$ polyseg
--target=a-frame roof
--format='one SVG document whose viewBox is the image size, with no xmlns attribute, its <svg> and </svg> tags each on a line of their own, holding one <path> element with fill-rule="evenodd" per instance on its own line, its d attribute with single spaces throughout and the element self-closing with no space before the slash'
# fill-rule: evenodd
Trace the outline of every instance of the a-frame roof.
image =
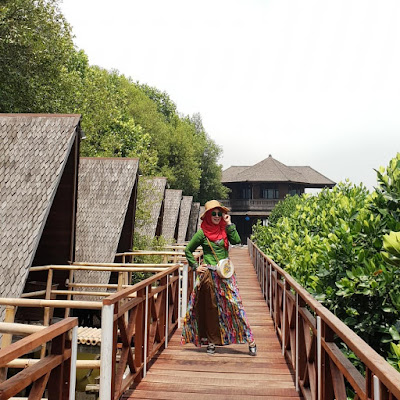
<svg viewBox="0 0 400 400">
<path fill-rule="evenodd" d="M 76 255 L 75 260 L 79 262 L 98 262 L 109 263 L 114 261 L 121 235 L 129 204 L 137 178 L 138 167 L 139 163 L 138 159 L 118 158 L 81 158 L 79 172 L 76 245 Z M 80 271 L 75 274 L 75 280 L 80 282 L 101 283 L 108 283 L 110 272 L 94 272 Z"/>
<path fill-rule="evenodd" d="M 189 220 L 188 229 L 187 233 L 186 240 L 191 240 L 191 239 L 196 232 L 198 228 L 198 224 L 200 208 L 200 203 L 198 202 L 194 202 L 196 203 L 192 203 L 190 215 Z"/>
<path fill-rule="evenodd" d="M 185 242 L 188 228 L 189 220 L 193 198 L 193 196 L 183 196 L 181 201 L 179 217 L 178 233 L 177 242 L 179 244 L 181 244 Z"/>
<path fill-rule="evenodd" d="M 139 177 L 138 204 L 145 210 L 146 214 L 143 220 L 141 220 L 137 217 L 136 221 L 135 232 L 147 237 L 152 238 L 156 235 L 158 221 L 162 207 L 167 180 L 163 177 Z"/>
<path fill-rule="evenodd" d="M 172 242 L 175 237 L 175 235 L 178 219 L 181 201 L 182 195 L 182 190 L 167 189 L 165 192 L 164 209 L 163 221 L 162 226 L 162 235 L 168 242 Z"/>
<path fill-rule="evenodd" d="M 0 114 L 0 222 L 1 226 L 0 235 L 0 297 L 19 297 L 22 293 L 30 267 L 34 259 L 36 251 L 72 147 L 80 130 L 80 115 L 32 114 Z"/>
<path fill-rule="evenodd" d="M 334 186 L 336 182 L 334 182 L 310 167 L 293 167 L 287 166 L 275 159 L 270 155 L 269 157 L 252 166 L 244 167 L 235 166 L 227 169 L 222 173 L 222 183 L 243 182 L 287 182 L 303 184 L 308 187 Z"/>
</svg>

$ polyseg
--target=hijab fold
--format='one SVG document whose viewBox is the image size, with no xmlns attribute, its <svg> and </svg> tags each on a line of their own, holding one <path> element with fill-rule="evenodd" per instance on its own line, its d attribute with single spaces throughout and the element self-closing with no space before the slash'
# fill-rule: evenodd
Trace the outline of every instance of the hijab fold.
<svg viewBox="0 0 400 400">
<path fill-rule="evenodd" d="M 229 244 L 225 228 L 226 226 L 226 222 L 222 217 L 218 225 L 214 224 L 211 219 L 212 218 L 211 214 L 212 210 L 208 210 L 204 217 L 204 218 L 201 224 L 201 228 L 206 236 L 210 241 L 215 242 L 222 239 L 224 240 L 224 247 L 228 250 Z"/>
</svg>

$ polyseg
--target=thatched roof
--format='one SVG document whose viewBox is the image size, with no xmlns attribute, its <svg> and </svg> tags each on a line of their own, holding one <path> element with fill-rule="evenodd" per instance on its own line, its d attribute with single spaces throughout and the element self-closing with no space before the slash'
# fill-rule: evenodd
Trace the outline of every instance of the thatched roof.
<svg viewBox="0 0 400 400">
<path fill-rule="evenodd" d="M 179 217 L 178 232 L 177 243 L 181 243 L 180 244 L 185 242 L 188 228 L 189 220 L 190 215 L 193 196 L 183 196 L 181 201 Z"/>
<path fill-rule="evenodd" d="M 76 261 L 85 262 L 99 262 L 108 263 L 113 262 L 117 251 L 126 218 L 133 218 L 133 215 L 126 215 L 131 198 L 136 195 L 134 191 L 139 163 L 138 159 L 116 158 L 82 158 L 80 162 L 78 192 L 77 226 L 76 245 Z M 90 283 L 109 283 L 110 272 L 94 272 L 80 271 L 75 274 L 75 281 Z M 132 236 L 133 232 L 127 232 Z"/>
<path fill-rule="evenodd" d="M 0 114 L 0 219 L 1 223 L 0 238 L 0 297 L 19 297 L 23 291 L 30 267 L 33 263 L 38 246 L 70 154 L 80 132 L 80 115 Z M 68 236 L 73 237 L 74 232 L 69 231 Z M 74 216 L 70 222 L 69 229 L 73 224 Z"/>
<path fill-rule="evenodd" d="M 308 181 L 310 186 L 311 185 L 319 185 L 334 186 L 335 182 L 326 177 L 309 166 L 293 166 L 289 167 L 291 168 L 302 174 Z"/>
<path fill-rule="evenodd" d="M 150 178 L 152 177 L 140 177 L 139 181 L 138 202 L 146 213 L 144 220 L 136 219 L 135 231 L 140 234 L 152 238 L 155 236 L 164 197 L 167 180 L 162 177 Z"/>
<path fill-rule="evenodd" d="M 204 212 L 205 211 L 205 207 L 204 206 L 200 206 L 199 215 L 198 221 L 197 230 L 200 229 L 202 221 L 200 217 L 201 217 L 201 216 Z"/>
<path fill-rule="evenodd" d="M 200 203 L 195 202 L 197 203 L 192 203 L 191 208 L 191 210 L 189 220 L 188 229 L 187 233 L 186 240 L 191 240 L 191 239 L 198 229 L 198 224 L 200 208 Z"/>
<path fill-rule="evenodd" d="M 176 234 L 177 224 L 180 207 L 182 195 L 182 190 L 167 189 L 165 192 L 164 207 L 164 211 L 162 227 L 162 235 L 168 242 L 172 242 L 176 238 Z"/>
<path fill-rule="evenodd" d="M 248 166 L 231 166 L 222 172 L 222 182 L 234 182 L 236 181 L 236 177 L 242 172 L 248 168 L 250 167 Z"/>
<path fill-rule="evenodd" d="M 331 187 L 335 185 L 335 183 L 310 167 L 293 167 L 287 166 L 276 160 L 270 155 L 269 157 L 254 165 L 255 166 L 243 167 L 231 167 L 222 172 L 222 183 L 243 182 L 286 182 L 303 184 L 307 187 L 322 187 L 326 186 Z"/>
</svg>

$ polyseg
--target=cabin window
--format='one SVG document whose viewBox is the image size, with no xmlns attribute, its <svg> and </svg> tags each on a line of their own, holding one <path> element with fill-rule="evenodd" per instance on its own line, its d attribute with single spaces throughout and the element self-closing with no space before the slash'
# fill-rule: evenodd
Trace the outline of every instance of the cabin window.
<svg viewBox="0 0 400 400">
<path fill-rule="evenodd" d="M 263 189 L 261 194 L 263 199 L 279 199 L 279 190 L 274 188 L 265 188 Z"/>
<path fill-rule="evenodd" d="M 241 191 L 242 199 L 251 199 L 252 197 L 252 192 L 251 187 L 242 187 Z"/>
<path fill-rule="evenodd" d="M 302 193 L 302 189 L 300 188 L 292 187 L 290 188 L 289 189 L 289 194 L 290 196 L 299 195 L 299 197 Z"/>
</svg>

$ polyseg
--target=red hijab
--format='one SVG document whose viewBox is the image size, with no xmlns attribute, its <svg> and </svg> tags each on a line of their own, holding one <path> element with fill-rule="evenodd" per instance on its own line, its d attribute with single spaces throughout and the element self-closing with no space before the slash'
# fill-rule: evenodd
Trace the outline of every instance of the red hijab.
<svg viewBox="0 0 400 400">
<path fill-rule="evenodd" d="M 225 228 L 226 224 L 225 220 L 221 217 L 220 223 L 217 225 L 212 222 L 211 217 L 212 219 L 211 213 L 215 208 L 207 211 L 201 224 L 201 228 L 207 238 L 211 241 L 215 242 L 221 239 L 225 240 L 224 241 L 224 247 L 228 250 L 229 244 Z"/>
</svg>

